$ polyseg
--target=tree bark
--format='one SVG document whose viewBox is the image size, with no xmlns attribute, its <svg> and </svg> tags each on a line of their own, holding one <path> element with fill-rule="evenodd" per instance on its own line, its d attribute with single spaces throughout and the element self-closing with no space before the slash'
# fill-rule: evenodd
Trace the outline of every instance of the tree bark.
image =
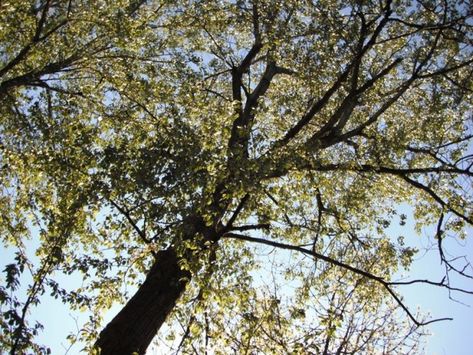
<svg viewBox="0 0 473 355">
<path fill-rule="evenodd" d="M 131 298 L 125 306 L 103 330 L 100 334 L 95 346 L 99 350 L 101 355 L 115 355 L 145 354 L 147 348 L 159 329 L 166 319 L 184 290 L 191 277 L 191 273 L 186 270 L 182 270 L 179 265 L 179 258 L 172 246 L 167 249 L 159 252 L 156 261 L 149 272 L 144 283 L 139 288 L 135 295 Z"/>
</svg>

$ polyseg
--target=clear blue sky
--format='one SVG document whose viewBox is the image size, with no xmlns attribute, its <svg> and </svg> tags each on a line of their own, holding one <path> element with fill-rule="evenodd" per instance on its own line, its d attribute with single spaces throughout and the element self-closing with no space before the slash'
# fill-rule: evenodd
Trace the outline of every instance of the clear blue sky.
<svg viewBox="0 0 473 355">
<path fill-rule="evenodd" d="M 429 312 L 433 318 L 453 317 L 453 321 L 444 321 L 432 324 L 427 327 L 432 334 L 429 338 L 425 353 L 431 355 L 473 355 L 473 295 L 467 295 L 456 292 L 451 294 L 455 301 L 450 299 L 448 291 L 431 285 L 417 285 L 403 286 L 399 289 L 404 296 L 405 302 L 413 310 L 418 308 L 423 312 Z M 444 270 L 440 263 L 439 253 L 435 248 L 429 251 L 434 233 L 433 228 L 428 228 L 422 231 L 421 235 L 415 234 L 412 227 L 412 217 L 408 227 L 412 234 L 406 235 L 406 229 L 403 233 L 410 245 L 418 247 L 420 250 L 409 274 L 409 279 L 429 279 L 440 283 L 444 274 Z M 443 242 L 444 249 L 454 256 L 465 256 L 468 260 L 473 261 L 473 230 L 468 229 L 468 239 L 461 241 L 450 238 L 446 238 Z M 458 277 L 451 273 L 452 286 L 473 291 L 473 279 Z M 470 274 L 473 269 L 469 268 Z"/>
</svg>

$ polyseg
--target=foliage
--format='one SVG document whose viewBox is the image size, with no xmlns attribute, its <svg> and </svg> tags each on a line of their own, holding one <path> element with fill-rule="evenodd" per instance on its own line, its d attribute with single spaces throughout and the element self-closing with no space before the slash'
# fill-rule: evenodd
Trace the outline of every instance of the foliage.
<svg viewBox="0 0 473 355">
<path fill-rule="evenodd" d="M 464 1 L 339 1 L 261 0 L 245 1 L 15 0 L 0 3 L 0 180 L 0 235 L 6 248 L 15 249 L 15 258 L 5 266 L 5 286 L 0 287 L 1 322 L 0 350 L 48 352 L 33 342 L 40 325 L 28 324 L 28 315 L 46 292 L 75 308 L 87 310 L 93 315 L 79 337 L 92 346 L 104 311 L 127 298 L 125 285 L 139 286 L 161 250 L 176 249 L 181 268 L 191 271 L 192 279 L 168 321 L 183 323 L 183 348 L 212 346 L 217 350 L 277 352 L 302 348 L 320 352 L 322 334 L 331 349 L 357 349 L 357 340 L 368 336 L 363 349 L 390 349 L 395 341 L 388 334 L 406 332 L 405 346 L 418 335 L 391 311 L 396 307 L 416 326 L 423 324 L 403 304 L 393 277 L 400 268 L 408 268 L 415 252 L 387 231 L 390 224 L 397 220 L 396 206 L 404 202 L 414 207 L 418 228 L 437 223 L 436 241 L 446 271 L 471 276 L 468 269 L 446 258 L 441 242 L 450 232 L 464 238 L 465 227 L 473 221 L 471 185 L 473 159 L 471 154 L 472 28 L 471 4 Z M 284 250 L 273 286 L 261 285 L 254 281 L 258 268 L 274 263 L 257 255 L 254 243 Z M 85 281 L 74 290 L 66 290 L 55 279 L 63 275 L 79 275 Z M 25 296 L 18 292 L 23 275 L 28 285 Z M 294 293 L 283 288 L 285 278 L 294 283 Z M 439 283 L 417 280 L 452 289 L 447 278 Z M 280 293 L 287 294 L 280 308 L 276 302 Z M 342 308 L 347 317 L 337 319 Z"/>
</svg>

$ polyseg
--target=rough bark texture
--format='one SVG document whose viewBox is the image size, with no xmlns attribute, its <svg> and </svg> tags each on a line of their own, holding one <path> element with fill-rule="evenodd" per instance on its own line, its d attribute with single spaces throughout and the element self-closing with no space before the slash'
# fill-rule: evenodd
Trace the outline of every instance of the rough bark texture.
<svg viewBox="0 0 473 355">
<path fill-rule="evenodd" d="M 191 276 L 189 271 L 181 270 L 178 263 L 179 259 L 171 246 L 167 250 L 159 252 L 158 257 L 147 276 L 146 280 L 125 306 L 105 328 L 101 333 L 95 345 L 99 348 L 101 355 L 128 355 L 133 353 L 144 354 L 148 346 L 183 292 Z"/>
</svg>

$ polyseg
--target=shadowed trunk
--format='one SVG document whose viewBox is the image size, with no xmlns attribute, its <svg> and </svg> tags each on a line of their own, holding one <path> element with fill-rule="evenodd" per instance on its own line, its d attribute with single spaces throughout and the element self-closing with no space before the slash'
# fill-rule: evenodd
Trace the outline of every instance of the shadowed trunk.
<svg viewBox="0 0 473 355">
<path fill-rule="evenodd" d="M 158 253 L 158 257 L 148 274 L 145 281 L 135 294 L 109 324 L 103 329 L 95 345 L 100 351 L 100 355 L 116 355 L 120 354 L 127 355 L 134 353 L 145 354 L 147 348 L 159 329 L 166 319 L 184 290 L 191 277 L 190 272 L 179 267 L 179 259 L 173 247 Z"/>
</svg>

